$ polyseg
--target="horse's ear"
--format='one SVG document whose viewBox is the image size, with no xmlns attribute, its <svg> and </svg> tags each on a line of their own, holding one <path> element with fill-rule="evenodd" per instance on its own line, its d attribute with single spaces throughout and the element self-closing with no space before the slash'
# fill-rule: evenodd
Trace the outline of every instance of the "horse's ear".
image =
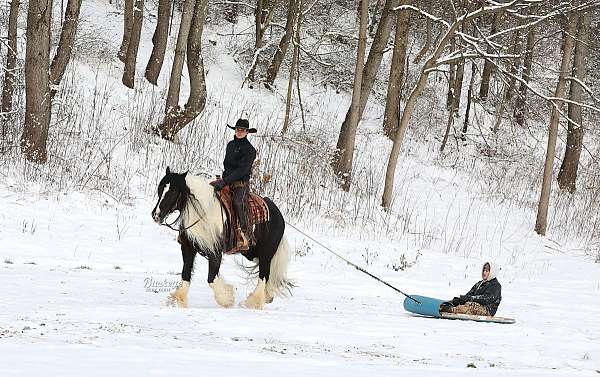
<svg viewBox="0 0 600 377">
<path fill-rule="evenodd" d="M 185 178 L 189 172 L 189 170 L 187 171 L 182 174 L 181 173 L 182 178 Z"/>
<path fill-rule="evenodd" d="M 167 176 L 168 175 L 172 173 L 171 172 L 169 166 L 167 166 L 166 171 Z"/>
</svg>

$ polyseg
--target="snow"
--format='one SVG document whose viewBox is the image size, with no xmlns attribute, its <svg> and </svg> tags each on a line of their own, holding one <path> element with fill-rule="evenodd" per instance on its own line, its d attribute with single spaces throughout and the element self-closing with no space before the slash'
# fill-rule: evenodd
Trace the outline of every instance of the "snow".
<svg viewBox="0 0 600 377">
<path fill-rule="evenodd" d="M 146 289 L 147 279 L 177 283 L 181 257 L 172 232 L 153 223 L 150 213 L 154 203 L 148 197 L 129 206 L 109 204 L 99 195 L 66 194 L 59 198 L 31 198 L 3 185 L 0 242 L 2 301 L 0 316 L 0 376 L 92 375 L 162 375 L 171 374 L 196 375 L 198 371 L 223 373 L 229 375 L 256 375 L 270 372 L 297 375 L 327 371 L 337 375 L 362 375 L 369 372 L 390 375 L 401 370 L 415 376 L 439 374 L 457 375 L 469 372 L 478 375 L 576 376 L 594 375 L 600 367 L 600 315 L 598 265 L 584 258 L 554 252 L 550 254 L 530 251 L 522 265 L 505 266 L 498 277 L 503 286 L 503 299 L 497 315 L 517 318 L 516 325 L 502 325 L 414 317 L 402 310 L 402 296 L 349 267 L 314 244 L 308 255 L 293 257 L 290 274 L 297 284 L 292 297 L 276 300 L 261 312 L 237 307 L 229 310 L 218 307 L 206 282 L 206 261 L 198 259 L 190 293 L 189 309 L 165 307 L 167 291 L 155 293 Z M 415 266 L 399 273 L 373 262 L 369 269 L 407 292 L 448 298 L 468 290 L 477 279 L 482 260 L 431 251 L 423 252 Z M 322 236 L 321 241 L 359 263 L 364 247 L 385 251 L 389 243 Z M 251 290 L 231 256 L 225 258 L 222 274 L 237 287 L 236 301 L 240 303 Z M 288 236 L 297 251 L 303 238 L 288 227 Z M 533 246 L 537 241 L 533 236 L 523 241 Z M 478 369 L 466 369 L 472 362 Z"/>
<path fill-rule="evenodd" d="M 166 157 L 152 154 L 153 144 L 144 155 L 121 151 L 130 165 L 122 166 L 124 173 L 135 172 L 123 201 L 97 190 L 48 190 L 42 182 L 27 182 L 13 170 L 0 174 L 0 282 L 0 376 L 146 376 L 216 374 L 235 376 L 280 374 L 288 376 L 327 375 L 362 376 L 368 375 L 455 376 L 597 376 L 600 370 L 600 264 L 577 249 L 577 240 L 559 243 L 532 233 L 532 213 L 509 203 L 494 203 L 471 175 L 427 161 L 413 136 L 408 154 L 397 174 L 397 219 L 371 214 L 367 223 L 356 225 L 340 223 L 347 213 L 319 213 L 315 218 L 283 216 L 319 241 L 407 293 L 449 298 L 467 291 L 478 279 L 482 264 L 489 259 L 503 268 L 497 276 L 503 287 L 503 300 L 496 315 L 516 318 L 517 324 L 507 325 L 421 318 L 403 311 L 403 296 L 345 264 L 288 226 L 286 233 L 295 251 L 289 271 L 297 286 L 290 298 L 277 298 L 261 312 L 240 308 L 224 309 L 217 306 L 206 283 L 207 263 L 198 257 L 187 310 L 165 306 L 170 286 L 178 283 L 182 262 L 174 232 L 154 224 L 150 213 L 155 203 L 154 178 L 162 173 Z M 281 119 L 281 98 L 262 89 L 239 89 L 244 75 L 232 57 L 211 49 L 207 84 L 210 93 L 207 108 L 214 106 L 219 125 L 233 121 L 244 108 L 271 130 Z M 93 89 L 95 79 L 106 83 L 109 93 L 109 114 L 116 130 L 128 124 L 127 107 L 137 99 L 120 85 L 120 65 L 112 61 L 110 70 L 82 64 L 77 67 L 84 89 Z M 377 106 L 372 106 L 359 135 L 356 162 L 381 182 L 390 143 L 378 133 Z M 306 83 L 306 106 L 316 114 L 330 114 L 323 124 L 340 124 L 350 96 L 336 96 L 331 89 L 316 89 Z M 119 15 L 104 2 L 84 2 L 82 12 L 89 25 L 101 25 L 116 52 L 121 28 Z M 242 257 L 225 257 L 221 272 L 236 288 L 236 302 L 241 302 L 254 288 L 235 263 Z M 217 169 L 227 133 L 209 127 L 220 143 L 202 148 L 211 168 Z M 146 23 L 137 66 L 140 73 L 150 53 L 152 24 Z M 170 62 L 167 58 L 159 83 L 164 88 Z M 165 289 L 147 289 L 149 280 L 167 285 Z M 220 42 L 216 30 L 207 29 L 207 33 Z M 402 270 L 403 262 L 415 265 Z M 150 91 L 146 85 L 139 92 Z"/>
</svg>

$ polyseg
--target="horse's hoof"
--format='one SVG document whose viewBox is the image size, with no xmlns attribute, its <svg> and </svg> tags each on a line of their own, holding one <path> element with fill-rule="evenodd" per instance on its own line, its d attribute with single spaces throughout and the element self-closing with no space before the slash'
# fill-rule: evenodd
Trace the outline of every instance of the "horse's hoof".
<svg viewBox="0 0 600 377">
<path fill-rule="evenodd" d="M 235 302 L 235 293 L 233 285 L 225 283 L 223 279 L 217 278 L 214 282 L 209 284 L 209 285 L 213 291 L 214 298 L 218 305 L 225 308 L 229 308 L 233 306 Z"/>
<path fill-rule="evenodd" d="M 257 300 L 252 297 L 249 297 L 241 303 L 241 306 L 248 309 L 258 310 L 262 310 L 264 307 L 264 303 L 259 300 Z"/>
<path fill-rule="evenodd" d="M 176 293 L 171 293 L 167 298 L 167 300 L 166 305 L 172 307 L 187 308 L 188 304 L 187 299 L 183 299 L 179 297 L 178 297 Z"/>
<path fill-rule="evenodd" d="M 235 297 L 233 285 L 229 284 L 223 284 L 222 291 L 217 293 L 216 290 L 214 296 L 217 303 L 221 306 L 225 308 L 230 308 L 234 306 L 235 301 Z"/>
</svg>

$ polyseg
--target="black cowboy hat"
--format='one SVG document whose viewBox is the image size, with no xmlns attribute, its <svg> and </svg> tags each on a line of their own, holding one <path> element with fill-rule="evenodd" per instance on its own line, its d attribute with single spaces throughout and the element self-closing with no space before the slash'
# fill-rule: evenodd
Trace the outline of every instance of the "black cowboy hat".
<svg viewBox="0 0 600 377">
<path fill-rule="evenodd" d="M 228 123 L 227 126 L 228 127 L 235 130 L 236 128 L 240 128 L 248 130 L 249 133 L 256 133 L 258 129 L 254 128 L 250 128 L 249 125 L 249 121 L 246 119 L 238 119 L 236 122 L 235 126 L 230 126 Z"/>
</svg>

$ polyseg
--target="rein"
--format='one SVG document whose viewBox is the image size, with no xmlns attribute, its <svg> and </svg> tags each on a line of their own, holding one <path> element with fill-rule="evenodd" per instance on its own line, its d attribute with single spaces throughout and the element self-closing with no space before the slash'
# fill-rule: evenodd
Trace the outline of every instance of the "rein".
<svg viewBox="0 0 600 377">
<path fill-rule="evenodd" d="M 181 219 L 183 212 L 182 210 L 179 210 L 179 214 L 177 218 L 170 224 L 166 222 L 162 223 L 160 223 L 161 226 L 165 226 L 173 230 L 178 232 L 185 231 L 189 229 L 198 223 L 201 219 L 202 218 L 198 218 L 195 222 L 188 226 L 182 229 L 181 227 L 178 229 L 173 227 L 173 225 L 177 223 Z M 196 206 L 192 202 L 192 204 L 196 210 L 196 212 L 198 212 Z M 194 198 L 196 200 L 193 194 L 190 193 L 190 196 Z M 181 198 L 181 193 L 179 193 L 179 194 L 178 201 L 180 196 Z"/>
</svg>

